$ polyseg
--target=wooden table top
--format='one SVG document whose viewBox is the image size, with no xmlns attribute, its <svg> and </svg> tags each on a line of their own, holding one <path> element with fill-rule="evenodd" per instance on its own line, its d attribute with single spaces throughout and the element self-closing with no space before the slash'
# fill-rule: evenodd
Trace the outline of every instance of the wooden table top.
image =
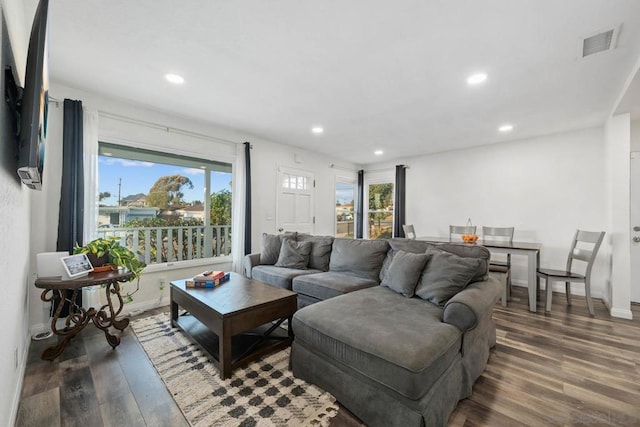
<svg viewBox="0 0 640 427">
<path fill-rule="evenodd" d="M 447 237 L 442 237 L 424 236 L 415 238 L 417 240 L 435 243 L 440 243 L 473 244 L 484 246 L 488 248 L 498 248 L 522 250 L 530 250 L 537 251 L 542 248 L 542 244 L 534 242 L 518 242 L 514 241 L 510 242 L 505 241 L 489 240 L 480 239 L 473 243 L 465 243 L 461 240 L 451 239 Z"/>
<path fill-rule="evenodd" d="M 231 272 L 229 280 L 214 288 L 186 288 L 186 279 L 171 281 L 171 287 L 177 291 L 185 293 L 201 302 L 223 316 L 238 313 L 255 308 L 259 306 L 274 303 L 289 298 L 297 298 L 297 293 L 288 290 L 265 284 L 261 282 L 247 278 L 239 274 Z"/>
<path fill-rule="evenodd" d="M 93 272 L 86 276 L 72 279 L 59 277 L 40 277 L 35 282 L 35 287 L 43 289 L 75 289 L 87 286 L 99 285 L 108 283 L 128 281 L 134 274 L 130 271 L 108 271 L 97 273 Z"/>
</svg>

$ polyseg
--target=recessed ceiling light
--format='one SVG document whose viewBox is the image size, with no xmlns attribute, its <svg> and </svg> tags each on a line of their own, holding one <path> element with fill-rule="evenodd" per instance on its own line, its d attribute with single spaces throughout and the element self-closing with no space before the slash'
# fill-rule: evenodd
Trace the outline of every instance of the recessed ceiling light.
<svg viewBox="0 0 640 427">
<path fill-rule="evenodd" d="M 470 85 L 478 85 L 485 82 L 487 78 L 487 74 L 483 73 L 475 73 L 477 74 L 470 75 L 467 79 L 467 84 Z"/>
<path fill-rule="evenodd" d="M 182 76 L 176 74 L 172 74 L 168 73 L 170 74 L 165 74 L 165 79 L 171 83 L 176 84 L 183 84 L 185 80 L 184 79 Z"/>
<path fill-rule="evenodd" d="M 384 151 L 382 150 L 377 150 L 373 152 L 375 153 L 374 154 L 378 156 L 384 154 Z"/>
<path fill-rule="evenodd" d="M 509 132 L 513 130 L 514 126 L 510 124 L 503 124 L 505 125 L 501 125 L 498 129 L 499 132 L 505 133 Z"/>
<path fill-rule="evenodd" d="M 319 126 L 316 126 L 312 128 L 311 131 L 313 134 L 321 134 L 325 131 L 324 130 L 323 128 Z"/>
</svg>

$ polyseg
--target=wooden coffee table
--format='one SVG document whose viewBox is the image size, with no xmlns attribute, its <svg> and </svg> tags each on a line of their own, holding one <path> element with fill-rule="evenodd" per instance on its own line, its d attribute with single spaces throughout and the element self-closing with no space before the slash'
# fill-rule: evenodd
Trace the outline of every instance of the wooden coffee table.
<svg viewBox="0 0 640 427">
<path fill-rule="evenodd" d="M 213 289 L 201 288 L 186 288 L 185 280 L 171 281 L 170 294 L 172 326 L 180 328 L 198 342 L 216 361 L 222 380 L 230 377 L 233 369 L 243 366 L 263 355 L 289 346 L 294 338 L 291 326 L 291 319 L 297 307 L 297 294 L 288 290 L 271 286 L 255 280 L 248 279 L 236 273 L 231 273 L 230 280 Z M 215 345 L 206 345 L 199 340 L 197 336 L 191 334 L 185 318 L 191 316 L 179 316 L 179 305 L 215 334 L 217 342 L 217 350 Z M 282 322 L 289 318 L 288 333 L 284 334 L 276 331 Z M 235 345 L 234 340 L 246 344 L 241 346 Z"/>
</svg>

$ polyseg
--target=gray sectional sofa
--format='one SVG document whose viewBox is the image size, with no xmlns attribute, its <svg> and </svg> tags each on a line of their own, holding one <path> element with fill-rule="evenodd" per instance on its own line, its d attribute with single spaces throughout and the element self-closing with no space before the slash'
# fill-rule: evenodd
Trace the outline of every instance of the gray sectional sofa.
<svg viewBox="0 0 640 427">
<path fill-rule="evenodd" d="M 289 234 L 282 236 L 263 236 L 263 253 L 245 256 L 245 274 L 261 281 L 298 292 L 300 309 L 294 315 L 292 326 L 295 336 L 291 354 L 291 363 L 294 375 L 317 385 L 331 393 L 348 409 L 370 426 L 437 426 L 446 424 L 458 401 L 471 395 L 472 385 L 485 369 L 491 347 L 495 345 L 495 326 L 492 320 L 492 308 L 501 295 L 500 282 L 488 276 L 489 251 L 480 245 L 437 244 L 405 239 L 375 240 L 334 239 L 330 237 Z"/>
<path fill-rule="evenodd" d="M 333 297 L 368 287 L 376 286 L 380 283 L 379 273 L 390 246 L 385 240 L 370 240 L 336 239 L 330 236 L 312 236 L 305 234 L 292 233 L 280 235 L 271 235 L 264 233 L 262 240 L 262 252 L 245 256 L 243 268 L 246 276 L 274 286 L 292 290 L 298 293 L 298 304 L 299 308 Z M 297 247 L 292 251 L 302 252 L 307 251 L 308 263 L 280 250 L 289 251 L 293 245 Z"/>
</svg>

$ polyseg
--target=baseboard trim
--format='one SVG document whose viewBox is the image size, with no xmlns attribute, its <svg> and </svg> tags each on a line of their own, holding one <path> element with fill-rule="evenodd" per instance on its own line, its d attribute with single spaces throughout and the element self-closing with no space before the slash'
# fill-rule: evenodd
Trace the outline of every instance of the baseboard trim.
<svg viewBox="0 0 640 427">
<path fill-rule="evenodd" d="M 618 318 L 629 319 L 629 320 L 633 319 L 632 311 L 629 309 L 615 308 L 611 308 L 610 311 L 610 316 Z"/>
<path fill-rule="evenodd" d="M 11 408 L 11 421 L 9 425 L 15 425 L 17 418 L 21 395 L 27 363 L 30 346 L 31 342 L 30 335 L 25 337 L 25 344 L 21 347 L 23 347 L 23 351 L 18 369 L 19 374 L 17 384 L 14 393 L 13 400 Z"/>
</svg>

